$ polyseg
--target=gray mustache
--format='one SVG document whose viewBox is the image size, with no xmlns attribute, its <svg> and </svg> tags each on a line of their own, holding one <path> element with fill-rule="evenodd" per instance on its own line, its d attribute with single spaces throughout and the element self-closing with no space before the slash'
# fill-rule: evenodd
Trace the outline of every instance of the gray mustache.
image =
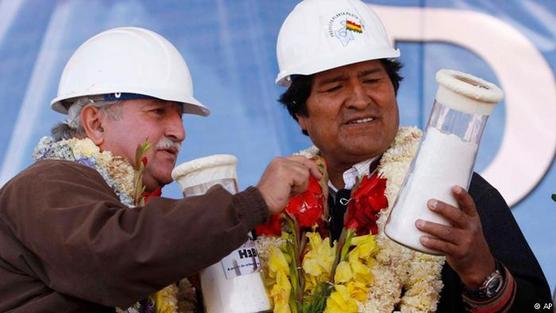
<svg viewBox="0 0 556 313">
<path fill-rule="evenodd" d="M 155 146 L 156 150 L 161 150 L 173 148 L 177 150 L 179 152 L 181 148 L 181 143 L 173 141 L 170 139 L 166 137 L 161 138 L 159 141 Z"/>
</svg>

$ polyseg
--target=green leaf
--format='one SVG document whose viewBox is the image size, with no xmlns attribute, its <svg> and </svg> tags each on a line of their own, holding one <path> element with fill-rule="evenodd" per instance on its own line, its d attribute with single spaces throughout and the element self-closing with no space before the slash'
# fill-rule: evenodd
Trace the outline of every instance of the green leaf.
<svg viewBox="0 0 556 313">
<path fill-rule="evenodd" d="M 134 204 L 140 206 L 144 205 L 143 191 L 145 191 L 145 187 L 143 184 L 142 179 L 143 175 L 144 167 L 142 160 L 144 156 L 148 151 L 151 147 L 151 145 L 148 141 L 148 138 L 146 138 L 144 143 L 137 146 L 135 156 L 134 165 L 133 163 L 134 169 L 134 189 L 133 193 Z"/>
<path fill-rule="evenodd" d="M 342 246 L 341 248 L 340 261 L 340 262 L 346 260 L 346 258 L 351 246 L 351 242 L 354 236 L 355 236 L 355 232 L 351 229 L 349 229 L 345 230 L 345 229 L 342 231 L 346 231 L 346 236 Z"/>
<path fill-rule="evenodd" d="M 309 296 L 304 299 L 303 304 L 302 313 L 321 313 L 325 310 L 326 306 L 326 302 L 332 290 L 332 285 L 327 282 L 322 282 L 317 285 L 313 294 Z"/>
<path fill-rule="evenodd" d="M 140 167 L 142 163 L 141 161 L 143 157 L 151 147 L 151 145 L 148 141 L 148 136 L 145 140 L 145 142 L 137 146 L 135 156 L 135 162 L 134 167 L 137 171 Z"/>
<path fill-rule="evenodd" d="M 552 200 L 555 201 L 556 201 L 556 194 L 552 194 Z"/>
</svg>

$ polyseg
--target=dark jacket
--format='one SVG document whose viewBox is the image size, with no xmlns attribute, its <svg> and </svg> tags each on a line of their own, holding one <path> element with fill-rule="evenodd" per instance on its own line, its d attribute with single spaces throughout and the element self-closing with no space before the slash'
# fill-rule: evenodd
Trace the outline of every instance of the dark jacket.
<svg viewBox="0 0 556 313">
<path fill-rule="evenodd" d="M 535 303 L 540 303 L 541 307 L 545 304 L 551 303 L 550 291 L 545 277 L 536 259 L 519 228 L 509 208 L 499 192 L 479 175 L 474 173 L 470 185 L 469 192 L 475 202 L 481 221 L 484 234 L 494 257 L 508 268 L 515 280 L 517 288 L 511 312 L 517 313 L 542 312 L 534 309 Z M 442 279 L 444 284 L 437 310 L 438 313 L 454 313 L 465 312 L 465 306 L 462 299 L 463 284 L 456 272 L 446 263 L 442 272 Z M 332 220 L 330 226 L 332 235 L 339 236 L 343 223 L 343 213 L 346 207 L 340 204 L 339 198 L 349 198 L 350 190 L 339 190 L 335 196 L 329 198 L 329 203 Z"/>
<path fill-rule="evenodd" d="M 470 194 L 474 200 L 480 217 L 484 234 L 494 257 L 508 268 L 516 282 L 516 294 L 511 311 L 515 313 L 544 312 L 534 308 L 535 303 L 540 303 L 542 307 L 546 303 L 551 303 L 550 289 L 538 262 L 531 250 L 505 201 L 497 190 L 479 175 L 475 173 L 472 178 L 469 190 Z M 445 285 L 441 295 L 438 312 L 464 312 L 464 306 L 461 296 L 463 285 L 457 274 L 446 264 L 443 269 L 442 278 Z"/>
</svg>

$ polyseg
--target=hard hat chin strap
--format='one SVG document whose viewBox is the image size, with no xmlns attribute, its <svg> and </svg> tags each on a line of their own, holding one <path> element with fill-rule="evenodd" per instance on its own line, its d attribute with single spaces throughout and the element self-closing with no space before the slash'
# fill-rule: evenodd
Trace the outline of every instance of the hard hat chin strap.
<svg viewBox="0 0 556 313">
<path fill-rule="evenodd" d="M 104 101 L 115 101 L 130 100 L 151 99 L 158 99 L 154 97 L 141 94 L 133 93 L 123 93 L 117 92 L 119 93 L 112 93 L 103 95 Z"/>
</svg>

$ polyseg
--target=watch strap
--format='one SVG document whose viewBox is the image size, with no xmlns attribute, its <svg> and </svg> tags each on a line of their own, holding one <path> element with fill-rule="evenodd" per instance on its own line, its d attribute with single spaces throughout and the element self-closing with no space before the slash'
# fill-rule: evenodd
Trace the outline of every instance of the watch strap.
<svg viewBox="0 0 556 313">
<path fill-rule="evenodd" d="M 484 313 L 505 312 L 510 309 L 515 298 L 516 290 L 516 283 L 510 271 L 501 263 L 497 262 L 498 270 L 501 271 L 504 277 L 503 284 L 498 293 L 489 298 L 484 297 L 480 298 L 475 297 L 471 294 L 464 290 L 462 296 L 463 300 L 467 307 L 467 312 L 479 312 Z"/>
<path fill-rule="evenodd" d="M 473 298 L 480 299 L 487 299 L 493 297 L 500 292 L 503 286 L 505 277 L 505 272 L 504 267 L 497 260 L 495 263 L 495 270 L 485 278 L 483 282 L 479 288 L 475 289 L 471 289 L 464 286 L 464 293 Z"/>
</svg>

